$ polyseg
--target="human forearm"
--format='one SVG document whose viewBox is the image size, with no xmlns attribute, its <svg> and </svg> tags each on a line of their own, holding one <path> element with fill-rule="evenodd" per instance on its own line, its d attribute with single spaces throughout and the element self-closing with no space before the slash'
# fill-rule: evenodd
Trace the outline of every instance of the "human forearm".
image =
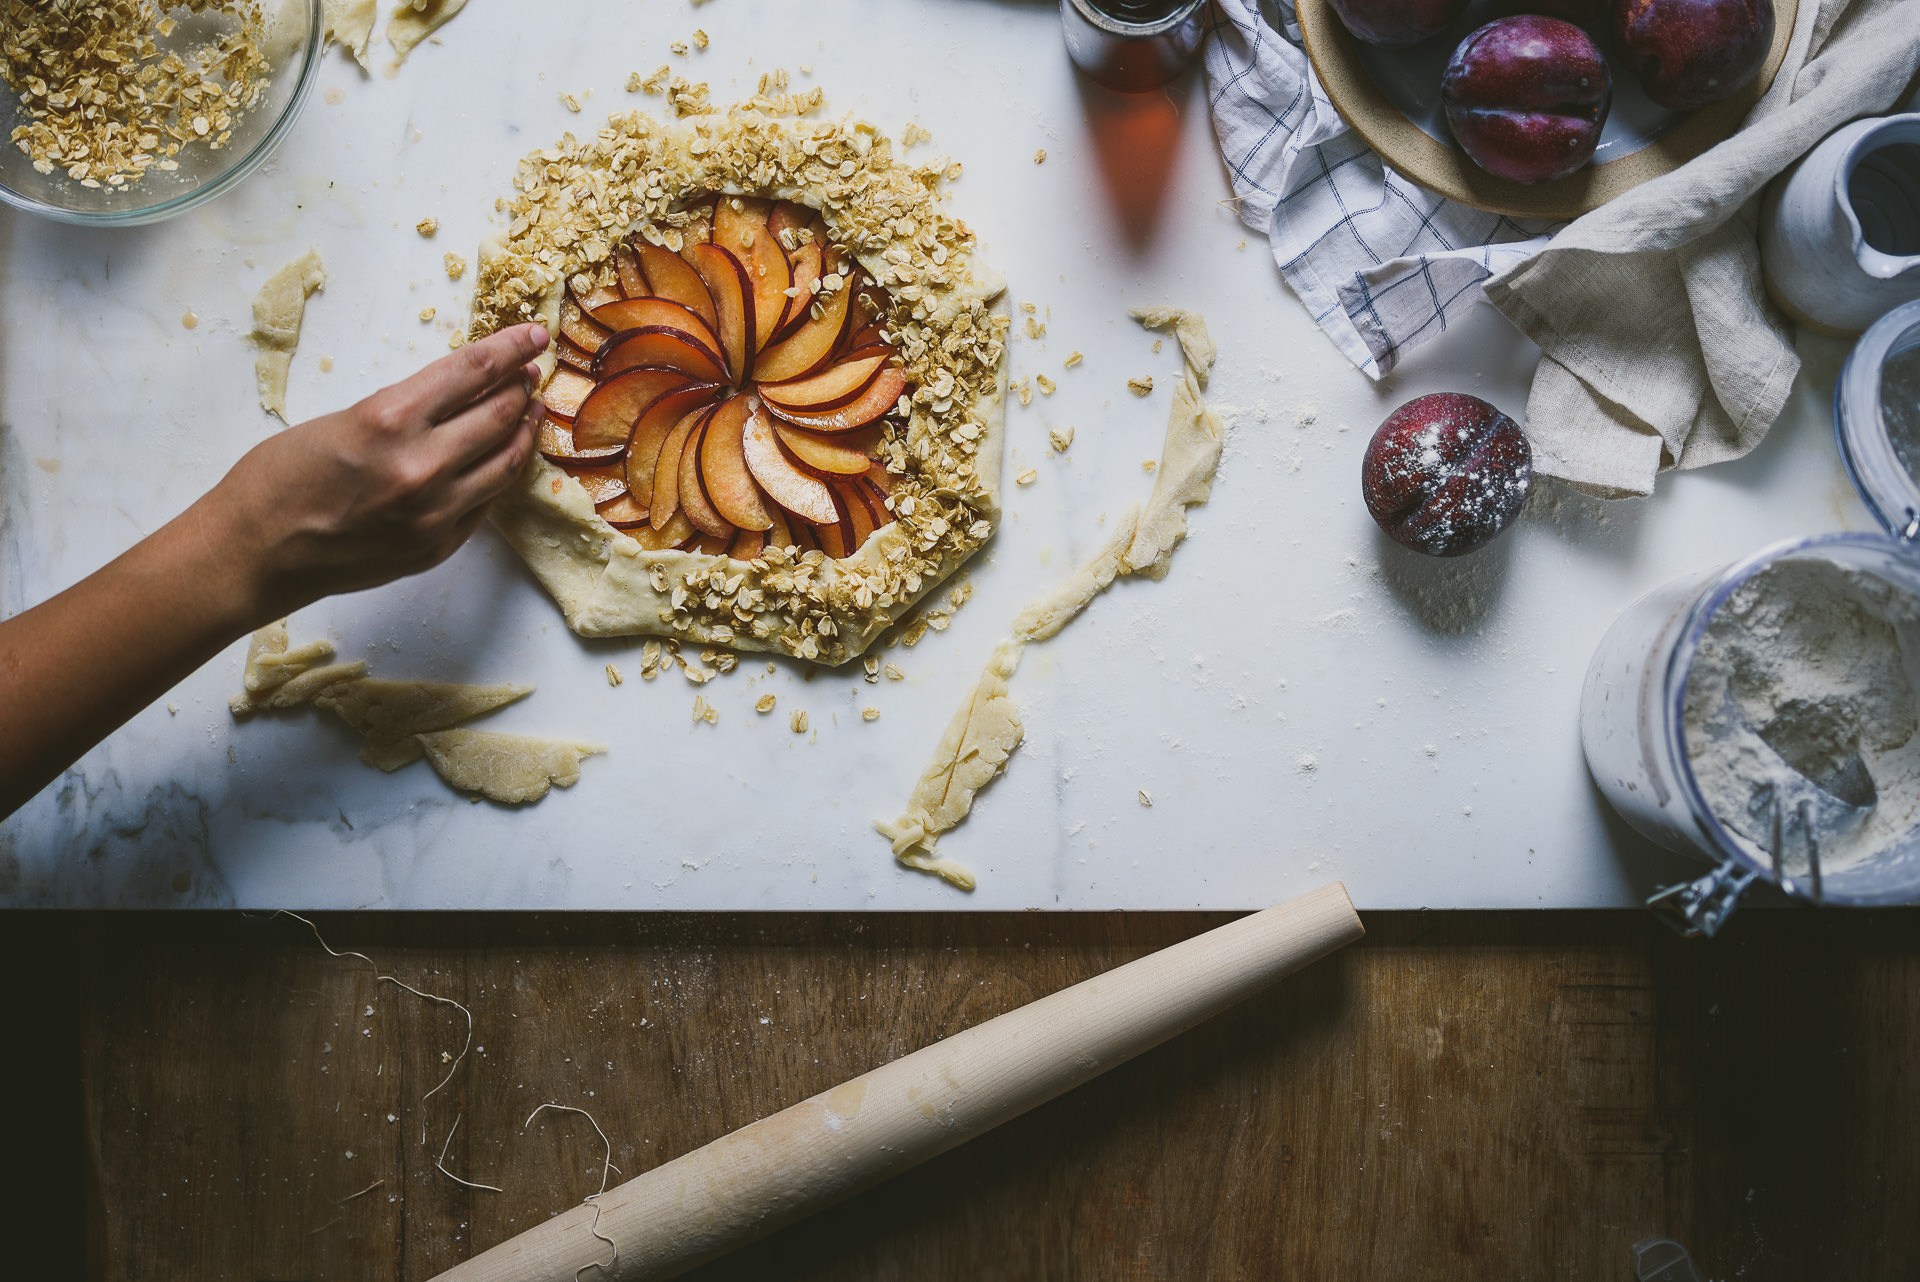
<svg viewBox="0 0 1920 1282">
<path fill-rule="evenodd" d="M 0 818 L 10 813 L 112 730 L 235 638 L 324 596 L 368 588 L 429 568 L 449 556 L 483 519 L 487 505 L 525 468 L 542 410 L 530 397 L 538 370 L 526 362 L 550 341 L 544 328 L 528 325 L 495 334 L 344 411 L 289 428 L 255 447 L 199 503 L 76 587 L 0 625 Z"/>
<path fill-rule="evenodd" d="M 136 711 L 152 701 L 237 637 L 263 622 L 256 559 L 235 547 L 240 532 L 217 497 L 211 495 L 92 576 L 46 602 L 0 625 L 0 812 L 10 813 Z"/>
</svg>

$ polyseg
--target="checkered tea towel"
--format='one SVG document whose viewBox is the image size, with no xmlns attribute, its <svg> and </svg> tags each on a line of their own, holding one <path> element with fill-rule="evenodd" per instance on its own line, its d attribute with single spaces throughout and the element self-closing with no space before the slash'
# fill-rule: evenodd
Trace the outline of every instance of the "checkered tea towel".
<svg viewBox="0 0 1920 1282">
<path fill-rule="evenodd" d="M 1764 300 L 1754 231 L 1760 194 L 1768 181 L 1842 122 L 1888 109 L 1902 95 L 1920 60 L 1920 0 L 1808 0 L 1800 6 L 1786 61 L 1738 135 L 1686 165 L 1563 227 L 1483 213 L 1427 193 L 1391 170 L 1341 121 L 1307 63 L 1290 0 L 1267 22 L 1256 0 L 1214 0 L 1205 57 L 1214 125 L 1244 222 L 1266 235 L 1285 278 L 1338 347 L 1370 377 L 1380 378 L 1407 351 L 1439 336 L 1466 306 L 1488 300 L 1544 349 L 1526 412 L 1537 470 L 1611 496 L 1650 494 L 1658 470 L 1730 460 L 1753 448 L 1781 411 L 1799 365 L 1786 324 Z"/>
</svg>

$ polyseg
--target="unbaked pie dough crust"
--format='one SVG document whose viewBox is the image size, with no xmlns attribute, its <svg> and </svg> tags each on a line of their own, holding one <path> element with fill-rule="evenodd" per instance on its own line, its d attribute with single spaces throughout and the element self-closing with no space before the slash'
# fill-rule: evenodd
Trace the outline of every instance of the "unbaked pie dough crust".
<svg viewBox="0 0 1920 1282">
<path fill-rule="evenodd" d="M 633 229 L 679 243 L 669 215 L 685 199 L 706 194 L 758 195 L 809 204 L 894 302 L 885 324 L 914 387 L 906 432 L 890 427 L 885 461 L 894 475 L 895 519 L 843 561 L 812 551 L 795 559 L 773 549 L 751 562 L 695 552 L 650 550 L 599 518 L 585 489 L 566 472 L 537 455 L 518 484 L 494 504 L 490 517 L 554 598 L 574 632 L 591 637 L 648 634 L 839 664 L 860 655 L 880 633 L 979 549 L 998 520 L 1006 375 L 1004 280 L 977 259 L 972 234 L 939 207 L 939 185 L 959 169 L 909 165 L 869 124 L 781 118 L 794 100 L 759 98 L 727 113 L 666 126 L 639 112 L 619 113 L 589 142 L 567 139 L 522 161 L 509 231 L 482 243 L 470 339 L 534 319 L 556 332 L 561 302 L 573 274 L 608 272 L 613 245 Z M 549 379 L 557 359 L 551 350 L 538 359 Z"/>
</svg>

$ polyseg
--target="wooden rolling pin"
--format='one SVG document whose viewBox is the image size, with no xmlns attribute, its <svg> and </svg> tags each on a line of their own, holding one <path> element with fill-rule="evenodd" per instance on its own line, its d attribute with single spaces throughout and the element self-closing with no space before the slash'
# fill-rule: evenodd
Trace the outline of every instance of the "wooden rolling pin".
<svg viewBox="0 0 1920 1282">
<path fill-rule="evenodd" d="M 1114 969 L 945 1039 L 716 1140 L 604 1193 L 595 1205 L 580 1205 L 439 1275 L 437 1282 L 576 1282 L 576 1273 L 601 1282 L 640 1282 L 673 1277 L 956 1146 L 1097 1076 L 1197 1024 L 1364 933 L 1343 885 L 1334 883 Z"/>
</svg>

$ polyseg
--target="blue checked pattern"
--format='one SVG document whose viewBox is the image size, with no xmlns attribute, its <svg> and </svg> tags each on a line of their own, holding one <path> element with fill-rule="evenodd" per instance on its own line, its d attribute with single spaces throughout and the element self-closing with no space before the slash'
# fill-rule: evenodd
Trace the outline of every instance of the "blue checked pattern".
<svg viewBox="0 0 1920 1282">
<path fill-rule="evenodd" d="M 1213 0 L 1205 58 L 1213 123 L 1244 223 L 1267 237 L 1283 275 L 1330 339 L 1372 379 L 1389 372 L 1403 354 L 1444 332 L 1452 318 L 1483 299 L 1482 281 L 1540 250 L 1558 224 L 1486 214 L 1424 191 L 1389 169 L 1344 123 L 1318 83 L 1300 41 L 1293 0 Z"/>
</svg>

